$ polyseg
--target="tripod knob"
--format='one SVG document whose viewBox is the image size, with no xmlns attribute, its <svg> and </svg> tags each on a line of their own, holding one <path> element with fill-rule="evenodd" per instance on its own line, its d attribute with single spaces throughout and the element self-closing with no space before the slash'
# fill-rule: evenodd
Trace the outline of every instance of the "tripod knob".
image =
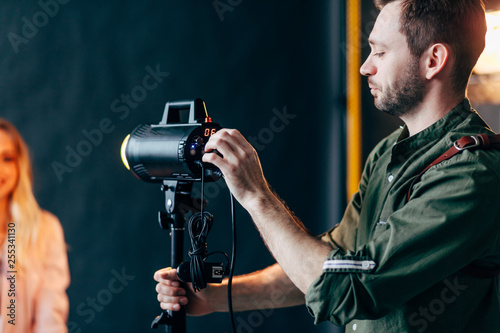
<svg viewBox="0 0 500 333">
<path fill-rule="evenodd" d="M 160 315 L 155 318 L 152 323 L 151 326 L 152 329 L 155 329 L 159 327 L 159 325 L 165 325 L 169 326 L 172 325 L 172 316 L 169 315 L 167 311 L 163 311 Z"/>
</svg>

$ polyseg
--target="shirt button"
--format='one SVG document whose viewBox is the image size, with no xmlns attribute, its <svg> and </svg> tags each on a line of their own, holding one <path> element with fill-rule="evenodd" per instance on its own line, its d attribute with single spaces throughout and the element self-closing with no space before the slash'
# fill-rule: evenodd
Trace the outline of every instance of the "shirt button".
<svg viewBox="0 0 500 333">
<path fill-rule="evenodd" d="M 353 331 L 356 331 L 357 328 L 357 324 L 353 324 L 353 328 L 352 326 Z"/>
<path fill-rule="evenodd" d="M 392 174 L 388 176 L 388 181 L 391 182 L 393 181 L 394 177 Z"/>
<path fill-rule="evenodd" d="M 365 261 L 363 262 L 362 263 L 362 268 L 367 269 L 370 267 L 370 263 L 366 261 Z"/>
</svg>

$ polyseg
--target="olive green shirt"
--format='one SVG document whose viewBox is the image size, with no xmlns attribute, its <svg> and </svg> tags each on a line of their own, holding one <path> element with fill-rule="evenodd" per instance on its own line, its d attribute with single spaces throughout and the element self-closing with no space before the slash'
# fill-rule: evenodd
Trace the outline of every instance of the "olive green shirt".
<svg viewBox="0 0 500 333">
<path fill-rule="evenodd" d="M 467 150 L 429 169 L 414 186 L 410 200 L 406 204 L 406 196 L 411 182 L 419 173 L 463 136 L 483 133 L 492 134 L 491 130 L 471 107 L 467 99 L 463 102 L 430 127 L 410 137 L 406 128 L 396 131 L 377 145 L 368 158 L 357 193 L 353 197 L 340 224 L 320 237 L 335 248 L 324 263 L 322 275 L 313 282 L 306 294 L 306 305 L 317 323 L 327 320 L 337 325 L 346 325 L 347 332 L 454 332 L 500 332 L 500 308 L 499 277 L 477 278 L 460 271 L 471 263 L 484 267 L 500 266 L 500 150 Z"/>
</svg>

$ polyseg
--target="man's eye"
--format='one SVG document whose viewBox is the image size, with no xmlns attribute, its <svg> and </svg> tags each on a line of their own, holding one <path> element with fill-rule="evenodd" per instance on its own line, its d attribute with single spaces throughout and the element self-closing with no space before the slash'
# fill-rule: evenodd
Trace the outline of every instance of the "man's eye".
<svg viewBox="0 0 500 333">
<path fill-rule="evenodd" d="M 385 53 L 383 52 L 378 52 L 374 54 L 374 56 L 379 57 L 383 56 Z"/>
</svg>

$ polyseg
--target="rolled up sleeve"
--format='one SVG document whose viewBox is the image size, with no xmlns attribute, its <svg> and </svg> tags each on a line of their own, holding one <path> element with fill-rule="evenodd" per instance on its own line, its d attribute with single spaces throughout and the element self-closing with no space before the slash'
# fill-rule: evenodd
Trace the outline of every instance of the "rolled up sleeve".
<svg viewBox="0 0 500 333">
<path fill-rule="evenodd" d="M 365 274 L 369 274 L 375 270 L 377 263 L 366 256 L 344 255 L 342 249 L 338 249 L 331 252 L 328 257 L 323 266 L 323 274 L 314 281 L 309 288 L 306 294 L 306 305 L 309 311 L 315 318 L 315 324 L 326 320 L 340 325 L 349 319 L 356 312 L 354 304 L 342 303 L 341 307 L 338 306 L 339 298 L 339 290 L 347 291 L 345 293 L 356 293 L 358 302 L 363 303 L 362 298 L 366 293 L 362 288 L 355 291 L 353 285 L 361 286 L 363 284 L 359 280 Z M 345 295 L 342 299 L 346 303 L 352 298 Z M 344 313 L 346 309 L 351 309 L 351 313 Z"/>
</svg>

